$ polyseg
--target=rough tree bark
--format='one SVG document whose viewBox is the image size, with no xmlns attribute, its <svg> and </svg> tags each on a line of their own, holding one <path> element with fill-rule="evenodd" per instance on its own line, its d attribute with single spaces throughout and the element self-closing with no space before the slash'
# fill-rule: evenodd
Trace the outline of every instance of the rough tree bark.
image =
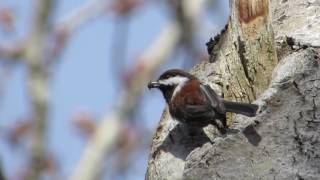
<svg viewBox="0 0 320 180">
<path fill-rule="evenodd" d="M 221 35 L 221 44 L 220 49 L 214 50 L 211 51 L 211 62 L 217 61 L 219 65 L 219 73 L 222 77 L 224 98 L 240 101 L 251 102 L 265 90 L 269 84 L 272 72 L 277 62 L 273 31 L 269 14 L 269 0 L 233 0 L 231 3 L 231 12 L 230 19 L 227 30 Z M 208 46 L 212 46 L 214 43 L 212 45 L 209 41 Z"/>
<path fill-rule="evenodd" d="M 319 66 L 320 60 L 320 2 L 316 0 L 267 1 L 263 0 L 231 0 L 231 6 L 232 12 L 227 30 L 208 45 L 212 62 L 204 62 L 193 68 L 192 72 L 227 98 L 240 101 L 255 101 L 261 108 L 259 115 L 253 118 L 247 118 L 240 115 L 235 116 L 231 127 L 240 131 L 234 134 L 220 135 L 214 127 L 210 125 L 202 129 L 196 129 L 177 123 L 169 118 L 167 110 L 165 110 L 153 139 L 147 171 L 145 179 L 316 179 L 320 177 L 320 96 L 320 70 Z"/>
</svg>

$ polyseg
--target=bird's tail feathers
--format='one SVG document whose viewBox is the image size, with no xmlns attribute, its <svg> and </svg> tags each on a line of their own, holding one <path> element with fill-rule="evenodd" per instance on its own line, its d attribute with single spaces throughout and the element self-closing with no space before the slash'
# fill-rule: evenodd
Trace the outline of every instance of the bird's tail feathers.
<svg viewBox="0 0 320 180">
<path fill-rule="evenodd" d="M 237 102 L 225 101 L 224 99 L 224 103 L 227 112 L 231 112 L 244 115 L 250 117 L 251 117 L 255 116 L 259 107 L 258 105 L 254 104 L 245 103 Z"/>
</svg>

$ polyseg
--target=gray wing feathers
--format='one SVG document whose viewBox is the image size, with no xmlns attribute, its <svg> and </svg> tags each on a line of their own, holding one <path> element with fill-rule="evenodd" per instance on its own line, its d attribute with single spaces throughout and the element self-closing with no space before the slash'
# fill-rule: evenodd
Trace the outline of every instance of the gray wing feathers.
<svg viewBox="0 0 320 180">
<path fill-rule="evenodd" d="M 210 104 L 218 113 L 225 114 L 226 110 L 226 109 L 223 102 L 220 97 L 219 97 L 209 85 L 204 84 L 200 84 L 200 88 L 203 93 L 207 99 L 210 103 Z"/>
</svg>

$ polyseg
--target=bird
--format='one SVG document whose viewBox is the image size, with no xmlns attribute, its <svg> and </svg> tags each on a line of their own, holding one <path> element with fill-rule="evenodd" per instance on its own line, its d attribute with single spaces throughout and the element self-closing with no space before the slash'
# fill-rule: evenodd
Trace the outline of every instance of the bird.
<svg viewBox="0 0 320 180">
<path fill-rule="evenodd" d="M 230 112 L 244 115 L 250 117 L 256 116 L 259 105 L 254 104 L 228 101 L 219 96 L 209 85 L 202 82 L 195 76 L 189 73 L 179 69 L 170 69 L 161 74 L 157 81 L 151 81 L 147 84 L 149 89 L 155 88 L 161 91 L 168 106 L 171 117 L 179 122 L 195 127 L 203 127 L 212 124 L 216 126 L 221 133 L 226 133 L 228 128 L 226 120 L 226 112 Z M 219 126 L 216 120 L 220 120 L 223 127 Z"/>
</svg>

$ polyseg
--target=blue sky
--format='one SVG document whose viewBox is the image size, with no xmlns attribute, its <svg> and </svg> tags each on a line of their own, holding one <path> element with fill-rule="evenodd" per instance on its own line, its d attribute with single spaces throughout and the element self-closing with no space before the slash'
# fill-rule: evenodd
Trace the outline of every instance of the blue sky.
<svg viewBox="0 0 320 180">
<path fill-rule="evenodd" d="M 112 37 L 117 19 L 113 16 L 107 15 L 91 21 L 75 32 L 68 42 L 64 51 L 59 59 L 59 63 L 54 70 L 54 75 L 50 85 L 51 95 L 49 118 L 49 134 L 48 145 L 51 152 L 59 158 L 59 162 L 64 176 L 68 177 L 78 162 L 86 143 L 73 127 L 71 121 L 75 114 L 82 111 L 89 112 L 98 119 L 111 110 L 119 95 L 118 91 L 121 85 L 112 73 L 112 68 L 116 60 L 111 60 Z M 129 23 L 129 36 L 125 60 L 127 68 L 134 63 L 135 58 L 150 45 L 171 17 L 163 3 L 157 3 L 153 2 L 135 12 Z M 10 128 L 22 118 L 29 115 L 30 106 L 26 87 L 27 72 L 23 64 L 17 64 L 7 78 L 3 91 L 0 95 L 0 124 L 1 130 Z M 24 37 L 28 31 L 32 13 L 32 0 L 1 0 L 0 7 L 12 7 L 16 13 L 16 33 L 0 33 L 0 42 L 6 42 Z M 165 105 L 160 93 L 154 92 L 147 92 L 142 104 L 142 115 L 150 128 L 155 129 Z M 12 177 L 16 170 L 24 166 L 25 156 L 23 151 L 16 149 L 12 149 L 1 137 L 0 142 L 0 155 L 6 174 Z M 228 5 L 224 2 L 218 1 L 223 5 L 214 12 L 204 14 L 205 24 L 219 28 L 223 26 L 227 20 L 227 15 L 221 16 L 220 12 L 227 14 Z M 55 21 L 59 20 L 70 12 L 83 4 L 86 0 L 71 0 L 65 1 L 59 0 L 57 4 L 54 16 Z M 174 56 L 175 60 L 161 69 L 181 67 L 185 55 L 182 50 Z M 140 179 L 144 177 L 148 154 L 144 154 L 139 162 L 142 167 L 133 175 Z M 204 34 L 200 43 L 205 53 L 204 43 L 212 34 Z M 0 68 L 0 76 L 5 71 Z M 213 23 L 212 17 L 217 17 Z"/>
</svg>

